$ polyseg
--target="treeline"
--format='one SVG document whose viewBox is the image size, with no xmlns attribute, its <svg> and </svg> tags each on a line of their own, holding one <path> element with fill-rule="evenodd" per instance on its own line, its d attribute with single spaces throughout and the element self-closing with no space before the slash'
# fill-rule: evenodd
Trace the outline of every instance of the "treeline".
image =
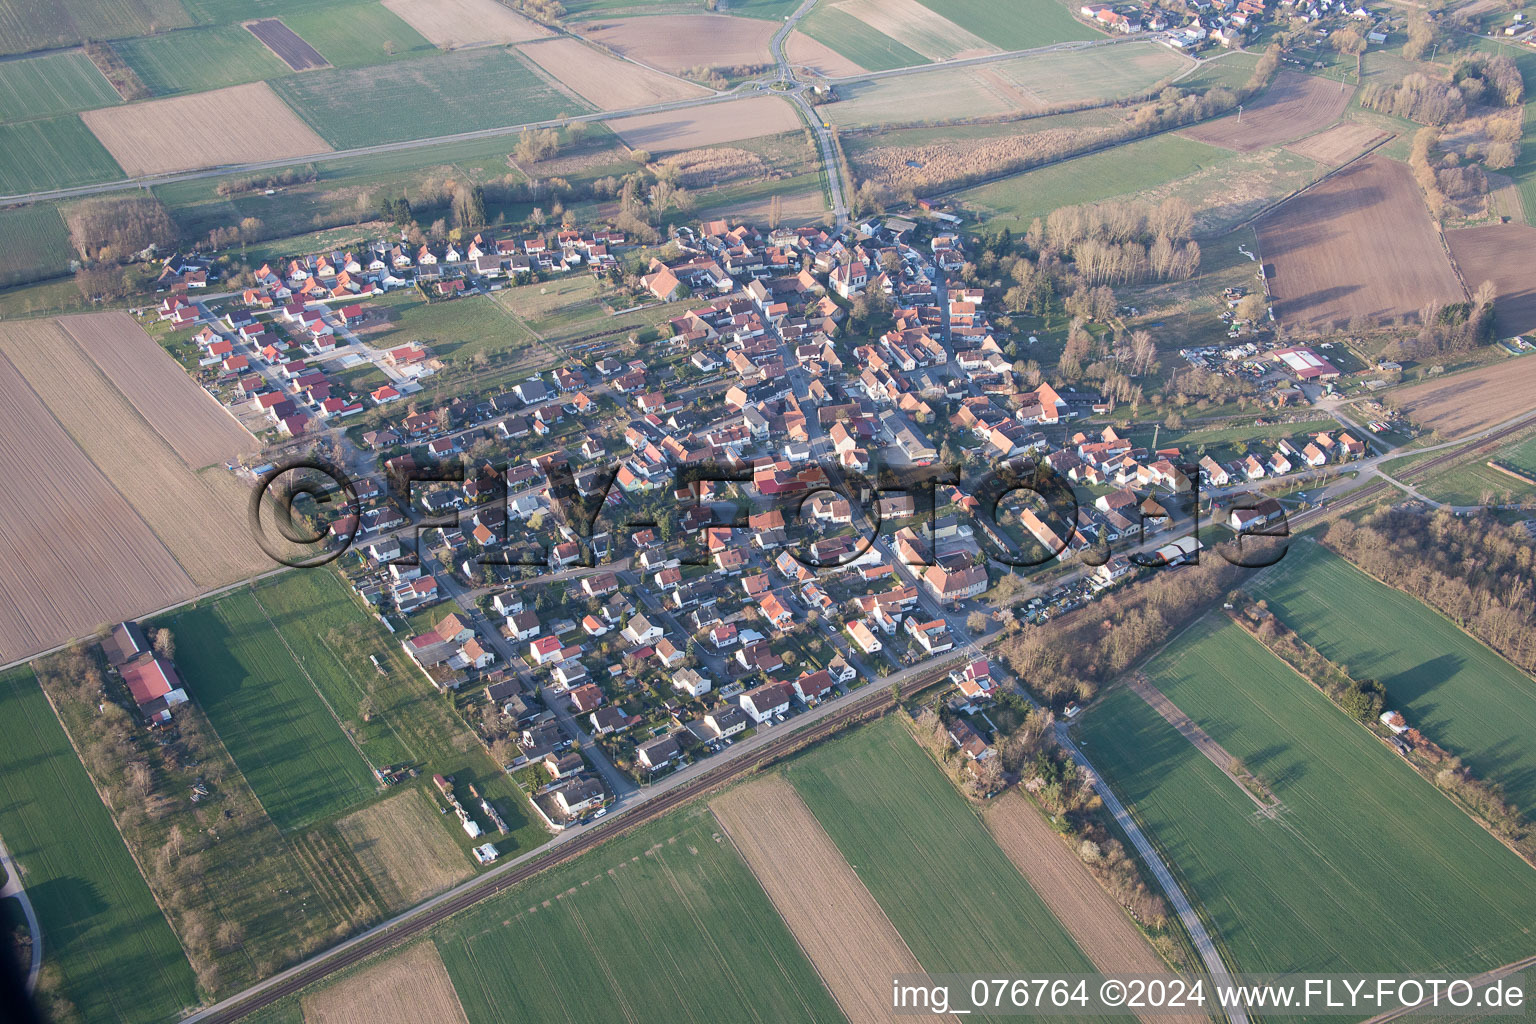
<svg viewBox="0 0 1536 1024">
<path fill-rule="evenodd" d="M 260 175 L 249 175 L 221 180 L 216 187 L 217 194 L 225 197 L 293 185 L 312 183 L 320 179 L 317 164 L 310 163 L 299 167 L 286 168 L 272 174 Z"/>
<path fill-rule="evenodd" d="M 1000 657 L 1013 674 L 1054 705 L 1063 705 L 1071 699 L 1086 700 L 1163 644 L 1220 598 L 1243 572 L 1219 557 L 1208 557 L 1199 564 L 1175 570 L 1156 570 L 1156 577 L 1132 587 L 1120 587 L 1086 609 L 1032 628 L 1013 631 L 1001 642 Z"/>
<path fill-rule="evenodd" d="M 566 8 L 557 0 L 502 0 L 503 5 L 519 11 L 545 24 L 553 25 L 566 15 Z"/>
<path fill-rule="evenodd" d="M 151 246 L 165 247 L 175 244 L 179 234 L 166 208 L 156 198 L 144 197 L 86 199 L 68 208 L 65 215 L 73 247 L 83 260 L 124 261 Z"/>
<path fill-rule="evenodd" d="M 1069 256 L 1090 286 L 1134 284 L 1150 280 L 1187 279 L 1199 270 L 1200 252 L 1198 244 L 1188 238 L 1193 229 L 1193 209 L 1186 201 L 1174 198 L 1154 207 L 1137 201 L 1066 207 L 1053 211 L 1044 222 L 1044 244 Z"/>
<path fill-rule="evenodd" d="M 1488 515 L 1460 517 L 1442 509 L 1426 515 L 1401 510 L 1381 509 L 1367 516 L 1358 525 L 1343 519 L 1330 525 L 1324 538 L 1326 545 L 1378 579 L 1431 605 L 1525 671 L 1536 673 L 1536 549 L 1516 535 L 1516 531 Z"/>
</svg>

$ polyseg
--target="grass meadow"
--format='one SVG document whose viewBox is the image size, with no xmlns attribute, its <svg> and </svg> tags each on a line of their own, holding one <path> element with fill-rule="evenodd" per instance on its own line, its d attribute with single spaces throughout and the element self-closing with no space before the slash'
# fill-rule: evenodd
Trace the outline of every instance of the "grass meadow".
<svg viewBox="0 0 1536 1024">
<path fill-rule="evenodd" d="M 270 817 L 286 833 L 334 815 L 371 797 L 376 792 L 372 772 L 328 709 L 305 667 L 296 662 L 251 592 L 244 590 L 177 614 L 168 622 L 178 638 L 176 658 L 190 696 L 202 707 Z"/>
<path fill-rule="evenodd" d="M 1089 710 L 1079 728 L 1085 752 L 1161 847 L 1223 945 L 1230 968 L 1245 972 L 1482 970 L 1529 954 L 1536 939 L 1536 874 L 1373 737 L 1236 625 L 1214 617 L 1199 624 L 1146 666 L 1147 675 L 1173 702 L 1269 786 L 1284 806 L 1274 818 L 1259 816 L 1254 801 L 1134 693 L 1118 688 Z"/>
<path fill-rule="evenodd" d="M 72 253 L 68 232 L 57 206 L 45 203 L 0 209 L 0 287 L 66 274 Z"/>
<path fill-rule="evenodd" d="M 899 720 L 889 717 L 808 751 L 785 766 L 785 775 L 856 871 L 926 971 L 933 973 L 987 972 L 1027 966 L 1042 973 L 1090 973 L 1095 969 L 991 837 L 989 831 Z"/>
<path fill-rule="evenodd" d="M 842 54 L 870 71 L 886 70 L 929 63 L 927 58 L 855 17 L 835 7 L 818 5 L 796 25 L 797 29 Z"/>
<path fill-rule="evenodd" d="M 549 838 L 519 788 L 490 758 L 445 700 L 405 658 L 395 639 L 365 613 L 339 577 L 329 571 L 284 573 L 257 586 L 253 594 L 336 714 L 343 719 L 370 761 L 377 765 L 414 764 L 425 774 L 451 775 L 462 785 L 474 784 L 498 809 L 509 827 L 509 835 L 496 838 L 503 855 L 515 855 L 540 845 Z M 363 722 L 358 706 L 365 697 L 375 705 L 371 721 Z M 384 675 L 375 670 L 369 656 L 377 657 L 385 669 Z M 457 829 L 454 834 L 465 848 L 474 845 Z M 447 613 L 438 607 L 432 624 Z"/>
<path fill-rule="evenodd" d="M 29 667 L 0 674 L 0 834 L 24 873 L 24 884 L 41 922 L 45 965 L 58 972 L 61 996 L 74 1004 L 82 1018 L 95 1021 L 151 1022 L 174 1019 L 182 1008 L 196 1002 L 196 984 L 188 962 Z"/>
<path fill-rule="evenodd" d="M 204 91 L 289 75 L 290 69 L 245 28 L 237 23 L 122 41 L 113 46 L 155 96 Z"/>
<path fill-rule="evenodd" d="M 0 163 L 0 194 L 19 194 L 121 179 L 125 174 L 109 153 L 75 114 L 0 125 L 0 152 L 6 155 Z"/>
<path fill-rule="evenodd" d="M 967 206 L 982 212 L 993 230 L 1008 226 L 1017 232 L 1027 229 L 1034 217 L 1044 217 L 1057 208 L 1136 193 L 1178 180 L 1230 159 L 1229 152 L 1168 133 L 1020 173 L 958 193 L 957 198 Z"/>
<path fill-rule="evenodd" d="M 1429 479 L 1417 484 L 1419 490 L 1433 499 L 1456 505 L 1483 504 L 1485 494 L 1491 494 L 1495 501 L 1527 501 L 1536 496 L 1536 487 L 1486 464 L 1487 461 L 1495 461 L 1525 475 L 1536 477 L 1536 435 L 1500 448 L 1489 456 L 1479 455 L 1477 459 L 1454 466 L 1446 471 L 1433 474 Z"/>
<path fill-rule="evenodd" d="M 1378 679 L 1386 685 L 1390 704 L 1432 740 L 1456 754 L 1482 778 L 1502 784 L 1509 799 L 1528 812 L 1536 805 L 1536 682 L 1414 597 L 1378 582 L 1341 557 L 1316 544 L 1294 544 L 1284 561 L 1252 588 L 1293 631 L 1335 663 L 1346 665 L 1354 677 Z"/>
<path fill-rule="evenodd" d="M 587 1022 L 651 1019 L 686 1021 L 724 1020 L 784 1024 L 841 1020 L 842 1015 L 759 884 L 722 835 L 706 807 L 698 803 L 607 843 L 599 850 L 544 873 L 447 921 L 433 936 L 471 1024 L 562 1021 Z"/>
<path fill-rule="evenodd" d="M 507 48 L 481 48 L 418 58 L 372 68 L 319 70 L 275 80 L 271 86 L 332 146 L 343 149 L 548 120 L 564 114 L 584 113 L 588 105 L 555 90 Z M 381 109 L 389 112 L 388 118 L 375 115 Z"/>
<path fill-rule="evenodd" d="M 0 63 L 0 114 L 6 121 L 18 121 L 113 105 L 121 102 L 120 97 L 83 52 L 75 51 Z"/>
<path fill-rule="evenodd" d="M 331 64 L 342 69 L 383 63 L 436 52 L 436 48 L 408 24 L 375 0 L 367 2 L 338 5 L 315 6 L 284 16 L 282 20 L 289 28 L 312 46 Z"/>
<path fill-rule="evenodd" d="M 1103 37 L 1101 32 L 1075 20 L 1062 0 L 1018 0 L 1004 5 L 990 0 L 919 0 L 923 5 L 1003 50 L 1021 50 L 1074 40 L 1090 40 Z"/>
</svg>

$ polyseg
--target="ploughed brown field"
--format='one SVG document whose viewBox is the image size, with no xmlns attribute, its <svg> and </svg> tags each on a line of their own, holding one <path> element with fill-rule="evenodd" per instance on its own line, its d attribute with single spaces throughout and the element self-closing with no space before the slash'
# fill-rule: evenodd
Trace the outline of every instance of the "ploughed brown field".
<svg viewBox="0 0 1536 1024">
<path fill-rule="evenodd" d="M 465 854 L 445 831 L 429 798 L 417 787 L 348 815 L 334 825 L 378 889 L 387 908 L 393 912 L 412 906 L 468 878 L 473 872 Z"/>
<path fill-rule="evenodd" d="M 198 385 L 127 313 L 116 312 L 59 318 L 60 325 L 184 462 L 192 469 L 213 465 L 260 448 L 256 439 L 211 396 Z"/>
<path fill-rule="evenodd" d="M 581 34 L 630 58 L 676 74 L 697 67 L 723 68 L 772 64 L 769 43 L 777 25 L 771 21 L 714 14 L 644 16 L 581 24 L 576 28 Z"/>
<path fill-rule="evenodd" d="M 1392 137 L 1390 133 L 1365 125 L 1353 123 L 1342 123 L 1317 134 L 1290 144 L 1286 148 L 1292 152 L 1329 165 L 1339 165 L 1363 153 L 1376 144 Z"/>
<path fill-rule="evenodd" d="M 1246 106 L 1240 114 L 1233 114 L 1183 130 L 1178 134 L 1194 140 L 1243 152 L 1248 152 L 1296 139 L 1320 130 L 1339 120 L 1354 91 L 1338 82 L 1293 71 L 1282 71 L 1259 100 Z"/>
<path fill-rule="evenodd" d="M 80 117 L 130 177 L 278 159 L 303 157 L 330 151 L 331 147 L 301 120 L 263 81 L 190 95 L 84 111 Z"/>
<path fill-rule="evenodd" d="M 382 0 L 385 6 L 436 46 L 446 49 L 494 43 L 509 44 L 550 37 L 553 31 L 517 13 L 495 0 Z"/>
<path fill-rule="evenodd" d="M 447 971 L 433 942 L 429 939 L 417 943 L 404 951 L 390 956 L 327 988 L 302 998 L 304 1024 L 467 1024 L 467 1019 Z M 512 970 L 516 965 L 498 965 L 486 969 Z"/>
<path fill-rule="evenodd" d="M 301 71 L 330 66 L 322 55 L 281 21 L 271 18 L 246 23 L 245 28 L 294 71 Z"/>
<path fill-rule="evenodd" d="M 1492 281 L 1497 290 L 1495 303 L 1496 333 L 1504 337 L 1536 331 L 1536 228 L 1519 224 L 1499 224 L 1447 231 L 1446 237 L 1467 286 L 1475 291 L 1484 281 Z"/>
<path fill-rule="evenodd" d="M 1170 968 L 1154 950 L 1122 908 L 1109 896 L 1059 834 L 1049 826 L 1041 812 L 1017 789 L 988 802 L 983 818 L 1001 848 L 1100 972 L 1115 974 L 1165 974 Z M 1145 1019 L 1172 1024 L 1197 1024 L 1206 1018 L 1159 1015 Z"/>
<path fill-rule="evenodd" d="M 568 36 L 522 45 L 518 50 L 570 90 L 602 110 L 619 110 L 708 95 L 706 88 L 615 57 Z"/>
<path fill-rule="evenodd" d="M 846 77 L 865 73 L 867 69 L 815 39 L 799 31 L 792 31 L 785 44 L 785 56 L 791 64 L 803 66 L 824 77 Z"/>
<path fill-rule="evenodd" d="M 627 146 L 656 153 L 672 152 L 796 130 L 801 127 L 800 119 L 787 101 L 771 96 L 762 96 L 679 110 L 617 118 L 605 122 Z"/>
<path fill-rule="evenodd" d="M 851 1024 L 899 1020 L 883 1009 L 891 1004 L 887 979 L 894 975 L 921 973 L 922 968 L 893 925 L 791 785 L 776 773 L 724 792 L 709 803 L 712 810 Z"/>
<path fill-rule="evenodd" d="M 192 597 L 197 588 L 163 543 L 67 433 L 9 359 L 0 354 L 0 506 L 6 510 L 0 542 L 0 662 L 32 655 L 107 624 Z M 4 324 L 0 331 L 23 346 L 59 330 L 51 322 Z"/>
<path fill-rule="evenodd" d="M 1265 215 L 1256 225 L 1277 317 L 1288 326 L 1323 328 L 1345 325 L 1356 314 L 1380 320 L 1415 316 L 1429 302 L 1460 302 L 1467 298 L 1443 249 L 1420 192 L 1407 166 L 1377 154 L 1368 157 Z"/>
<path fill-rule="evenodd" d="M 1504 422 L 1531 409 L 1531 395 L 1536 394 L 1536 357 L 1526 356 L 1506 360 L 1475 370 L 1415 385 L 1395 393 L 1393 403 L 1420 425 L 1438 430 L 1448 437 L 1476 432 Z"/>
</svg>

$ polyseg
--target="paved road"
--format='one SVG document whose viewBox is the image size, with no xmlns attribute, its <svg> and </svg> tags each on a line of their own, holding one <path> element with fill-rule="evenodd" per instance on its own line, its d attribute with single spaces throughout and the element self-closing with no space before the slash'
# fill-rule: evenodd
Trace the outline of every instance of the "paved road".
<svg viewBox="0 0 1536 1024">
<path fill-rule="evenodd" d="M 1198 952 L 1213 983 L 1217 985 L 1231 984 L 1232 978 L 1204 924 L 1157 850 L 1112 790 L 1071 738 L 1065 723 L 1057 723 L 1057 738 L 1079 766 L 1089 773 L 1095 789 L 1150 869 L 1159 887 L 1176 911 Z M 1242 1007 L 1226 1008 L 1226 1015 L 1231 1024 L 1248 1024 L 1248 1015 Z"/>
<path fill-rule="evenodd" d="M 28 994 L 35 992 L 42 962 L 43 946 L 43 933 L 33 905 L 23 886 L 19 867 L 11 857 L 4 843 L 0 840 L 0 865 L 3 865 L 8 877 L 4 886 L 0 888 L 0 898 L 15 897 L 22 908 L 31 938 L 31 960 L 27 981 Z"/>
</svg>

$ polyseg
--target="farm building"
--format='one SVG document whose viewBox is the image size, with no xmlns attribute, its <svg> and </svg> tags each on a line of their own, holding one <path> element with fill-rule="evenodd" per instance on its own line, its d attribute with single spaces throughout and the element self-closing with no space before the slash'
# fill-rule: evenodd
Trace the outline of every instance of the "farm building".
<svg viewBox="0 0 1536 1024">
<path fill-rule="evenodd" d="M 1340 377 L 1340 371 L 1309 348 L 1297 347 L 1278 350 L 1272 353 L 1273 357 L 1284 364 L 1299 378 L 1305 381 L 1328 381 Z"/>
</svg>

